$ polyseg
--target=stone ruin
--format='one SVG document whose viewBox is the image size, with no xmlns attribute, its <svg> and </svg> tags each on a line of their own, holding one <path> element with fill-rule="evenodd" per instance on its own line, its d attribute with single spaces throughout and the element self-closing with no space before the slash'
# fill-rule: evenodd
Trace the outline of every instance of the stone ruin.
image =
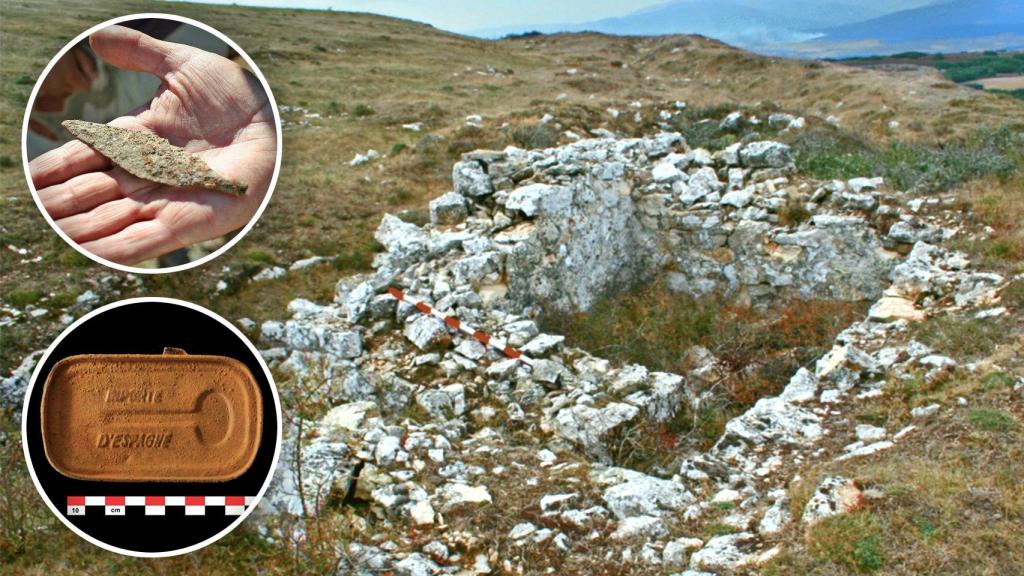
<svg viewBox="0 0 1024 576">
<path fill-rule="evenodd" d="M 563 310 L 585 310 L 597 298 L 643 282 L 666 270 L 670 289 L 698 296 L 719 292 L 743 300 L 756 302 L 794 295 L 852 300 L 875 299 L 881 292 L 895 255 L 884 250 L 881 240 L 862 215 L 814 214 L 811 226 L 795 229 L 779 224 L 779 214 L 793 195 L 788 177 L 795 171 L 786 145 L 771 141 L 735 144 L 713 155 L 708 150 L 687 150 L 681 136 L 671 133 L 650 139 L 586 140 L 551 153 L 514 150 L 469 153 L 453 170 L 455 190 L 431 202 L 431 221 L 438 229 L 465 221 L 464 230 L 490 234 L 494 245 L 485 251 L 507 281 L 484 288 L 507 292 L 513 310 L 540 303 Z M 836 204 L 869 211 L 878 208 L 877 180 L 855 180 L 849 190 L 843 182 L 831 183 L 811 198 L 820 201 L 834 192 Z M 484 278 L 455 276 L 453 283 L 480 283 Z M 479 257 L 458 265 L 454 273 L 471 269 Z"/>
<path fill-rule="evenodd" d="M 926 200 L 889 190 L 878 177 L 819 183 L 797 175 L 786 144 L 768 141 L 735 144 L 717 152 L 689 148 L 680 134 L 664 133 L 648 138 L 596 138 L 546 150 L 475 151 L 453 166 L 454 190 L 430 202 L 430 224 L 419 226 L 387 214 L 375 235 L 382 247 L 371 276 L 340 281 L 334 303 L 291 302 L 292 319 L 263 323 L 260 341 L 270 364 L 299 383 L 283 395 L 309 391 L 332 408 L 296 442 L 291 430 L 278 476 L 260 515 L 317 515 L 332 497 L 364 500 L 387 524 L 437 532 L 427 546 L 371 538 L 346 544 L 346 572 L 411 574 L 486 574 L 519 569 L 541 572 L 543 567 L 517 564 L 524 542 L 568 555 L 597 539 L 617 558 L 684 574 L 731 573 L 754 567 L 780 551 L 773 538 L 791 521 L 786 488 L 794 467 L 813 458 L 851 458 L 884 450 L 911 432 L 860 426 L 840 454 L 823 455 L 817 444 L 830 430 L 850 428 L 833 407 L 845 402 L 870 402 L 890 379 L 924 371 L 931 377 L 957 365 L 907 337 L 907 323 L 944 310 L 983 307 L 996 301 L 1004 278 L 972 270 L 964 256 L 937 246 L 951 232 L 917 210 Z M 662 477 L 614 466 L 608 450 L 619 432 L 638 423 L 668 421 L 683 407 L 701 402 L 700 373 L 669 374 L 637 365 L 615 366 L 538 329 L 537 320 L 548 310 L 586 310 L 598 299 L 657 278 L 675 292 L 699 296 L 716 293 L 761 307 L 788 296 L 874 301 L 867 318 L 843 330 L 826 356 L 796 372 L 778 397 L 763 398 L 729 424 L 712 449 L 678 454 L 677 467 Z M 534 365 L 511 359 L 385 293 L 392 286 L 529 355 Z M 508 533 L 468 535 L 446 530 L 449 516 L 490 504 L 489 514 L 518 520 Z M 842 512 L 857 488 L 841 477 L 822 484 L 802 522 Z M 685 525 L 719 509 L 724 502 L 732 508 L 725 521 L 736 533 L 703 540 L 685 532 Z M 551 487 L 526 514 L 502 491 L 526 476 L 530 486 Z M 881 230 L 873 223 L 887 219 L 896 223 Z M 786 216 L 795 206 L 806 218 Z"/>
</svg>

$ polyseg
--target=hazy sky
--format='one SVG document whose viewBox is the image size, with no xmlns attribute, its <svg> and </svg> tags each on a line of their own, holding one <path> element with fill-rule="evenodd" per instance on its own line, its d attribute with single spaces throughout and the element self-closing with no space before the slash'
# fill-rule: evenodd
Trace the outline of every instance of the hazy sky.
<svg viewBox="0 0 1024 576">
<path fill-rule="evenodd" d="M 227 4 L 236 3 L 242 5 L 324 9 L 330 8 L 341 11 L 368 12 L 410 19 L 431 24 L 442 29 L 459 32 L 466 32 L 490 27 L 535 24 L 584 22 L 609 17 L 620 16 L 645 7 L 664 4 L 666 0 L 493 0 L 300 0 L 293 2 L 281 0 L 197 0 L 201 2 Z"/>
<path fill-rule="evenodd" d="M 482 29 L 526 25 L 587 22 L 610 17 L 622 16 L 647 7 L 668 3 L 667 0 L 397 0 L 192 0 L 210 3 L 320 9 L 365 12 L 401 17 L 431 24 L 438 28 L 463 33 Z M 929 0 L 849 0 L 851 4 L 888 7 L 891 11 L 927 4 Z M 787 0 L 748 0 L 752 4 L 773 5 Z"/>
</svg>

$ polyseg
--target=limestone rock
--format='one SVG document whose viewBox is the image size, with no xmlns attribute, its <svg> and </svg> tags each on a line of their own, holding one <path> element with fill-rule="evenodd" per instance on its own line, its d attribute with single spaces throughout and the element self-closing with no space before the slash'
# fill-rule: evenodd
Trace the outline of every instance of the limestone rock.
<svg viewBox="0 0 1024 576">
<path fill-rule="evenodd" d="M 909 299 L 897 296 L 885 296 L 873 304 L 868 313 L 869 319 L 881 321 L 894 321 L 898 320 L 919 321 L 924 319 L 926 315 L 923 310 L 917 309 L 913 301 Z"/>
<path fill-rule="evenodd" d="M 658 517 L 646 516 L 634 516 L 623 519 L 619 522 L 616 529 L 609 537 L 613 540 L 621 540 L 640 537 L 652 540 L 662 537 L 667 534 L 667 530 L 662 520 Z"/>
<path fill-rule="evenodd" d="M 666 544 L 663 551 L 662 560 L 665 565 L 671 567 L 683 567 L 687 565 L 691 551 L 698 550 L 703 546 L 704 542 L 697 538 L 682 537 L 671 541 Z"/>
<path fill-rule="evenodd" d="M 408 264 L 427 253 L 429 240 L 425 232 L 415 225 L 404 221 L 390 214 L 385 214 L 374 236 L 375 240 L 384 246 L 392 260 L 398 265 Z"/>
<path fill-rule="evenodd" d="M 488 504 L 492 502 L 492 498 L 486 487 L 482 486 L 471 486 L 459 483 L 449 483 L 438 489 L 438 495 L 443 503 L 442 508 L 442 512 L 448 511 L 458 506 L 468 504 Z"/>
<path fill-rule="evenodd" d="M 454 192 L 449 192 L 429 202 L 430 219 L 433 224 L 456 224 L 465 220 L 468 215 L 468 210 L 466 204 L 465 197 Z"/>
<path fill-rule="evenodd" d="M 751 142 L 740 149 L 740 159 L 743 166 L 754 168 L 783 168 L 792 164 L 789 146 L 778 142 L 770 141 Z"/>
<path fill-rule="evenodd" d="M 756 556 L 756 537 L 748 532 L 713 537 L 698 551 L 691 556 L 690 567 L 697 570 L 726 571 L 732 571 L 743 568 L 751 564 Z"/>
<path fill-rule="evenodd" d="M 600 408 L 584 405 L 578 405 L 558 411 L 553 423 L 556 432 L 563 437 L 578 444 L 588 453 L 601 457 L 606 456 L 606 448 L 603 443 L 609 434 L 623 424 L 630 421 L 638 415 L 639 409 L 632 405 L 619 402 L 614 402 Z"/>
<path fill-rule="evenodd" d="M 31 353 L 25 357 L 11 375 L 0 380 L 0 408 L 15 409 L 15 417 L 20 418 L 21 410 L 24 400 L 24 395 L 33 371 L 39 359 L 44 351 L 40 350 Z"/>
<path fill-rule="evenodd" d="M 461 161 L 454 164 L 452 173 L 452 177 L 455 193 L 471 198 L 480 198 L 492 194 L 494 190 L 491 181 L 480 163 L 476 161 Z"/>
<path fill-rule="evenodd" d="M 852 512 L 861 508 L 864 502 L 864 497 L 861 491 L 854 482 L 841 476 L 825 478 L 805 506 L 801 520 L 806 524 L 811 525 L 831 516 Z"/>
<path fill-rule="evenodd" d="M 432 316 L 422 315 L 417 315 L 412 321 L 406 324 L 404 335 L 422 351 L 443 350 L 449 347 L 452 341 L 449 333 L 444 324 L 438 319 Z"/>
<path fill-rule="evenodd" d="M 556 215 L 567 210 L 572 200 L 571 191 L 563 187 L 544 184 L 531 184 L 515 190 L 509 195 L 505 205 L 508 210 L 518 210 L 528 217 L 533 217 L 542 213 L 550 215 Z"/>
<path fill-rule="evenodd" d="M 692 500 L 693 496 L 680 484 L 671 480 L 665 480 L 624 469 L 613 469 L 598 474 L 598 483 L 602 478 L 619 474 L 624 481 L 607 488 L 602 496 L 611 512 L 621 519 L 640 515 L 657 517 L 671 513 L 682 508 Z"/>
</svg>

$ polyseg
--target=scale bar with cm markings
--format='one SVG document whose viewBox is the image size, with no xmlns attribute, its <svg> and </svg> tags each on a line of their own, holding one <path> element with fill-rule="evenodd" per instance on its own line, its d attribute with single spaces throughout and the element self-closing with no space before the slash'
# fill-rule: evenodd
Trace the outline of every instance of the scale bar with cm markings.
<svg viewBox="0 0 1024 576">
<path fill-rule="evenodd" d="M 144 506 L 146 516 L 165 516 L 167 507 L 184 507 L 185 516 L 205 516 L 207 507 L 224 507 L 224 516 L 237 516 L 242 514 L 247 507 L 256 499 L 252 496 L 67 496 L 67 516 L 85 516 L 89 507 L 103 507 L 105 516 L 124 516 L 127 507 Z"/>
</svg>

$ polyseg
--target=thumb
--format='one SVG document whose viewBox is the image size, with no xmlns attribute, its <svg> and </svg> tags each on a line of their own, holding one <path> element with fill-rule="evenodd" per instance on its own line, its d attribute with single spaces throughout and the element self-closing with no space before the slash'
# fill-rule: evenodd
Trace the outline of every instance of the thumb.
<svg viewBox="0 0 1024 576">
<path fill-rule="evenodd" d="M 187 59 L 192 48 L 183 45 L 159 40 L 133 29 L 117 25 L 113 25 L 92 34 L 89 39 L 90 45 L 96 54 L 104 60 L 119 68 L 152 74 L 164 79 Z"/>
</svg>

